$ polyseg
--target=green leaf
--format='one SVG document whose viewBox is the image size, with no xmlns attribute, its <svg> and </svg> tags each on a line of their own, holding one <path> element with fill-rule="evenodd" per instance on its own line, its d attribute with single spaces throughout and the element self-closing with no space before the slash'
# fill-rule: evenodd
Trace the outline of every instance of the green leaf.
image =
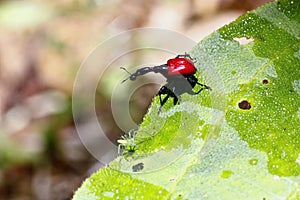
<svg viewBox="0 0 300 200">
<path fill-rule="evenodd" d="M 192 56 L 197 59 L 198 77 L 201 81 L 211 87 L 212 91 L 207 90 L 196 96 L 183 94 L 180 105 L 172 106 L 171 100 L 165 105 L 161 114 L 157 114 L 159 107 L 159 99 L 155 99 L 135 138 L 136 144 L 136 152 L 132 155 L 125 155 L 118 158 L 107 167 L 103 168 L 86 180 L 74 196 L 74 200 L 83 199 L 218 199 L 300 199 L 300 193 L 300 44 L 299 40 L 300 32 L 300 1 L 283 0 L 270 3 L 242 16 L 232 23 L 223 27 L 203 40 L 190 52 Z M 242 38 L 247 44 L 241 43 Z"/>
</svg>

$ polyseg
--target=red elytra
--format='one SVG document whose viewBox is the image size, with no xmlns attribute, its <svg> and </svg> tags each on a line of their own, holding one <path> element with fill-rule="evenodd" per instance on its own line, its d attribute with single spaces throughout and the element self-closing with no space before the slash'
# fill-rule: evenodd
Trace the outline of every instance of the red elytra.
<svg viewBox="0 0 300 200">
<path fill-rule="evenodd" d="M 172 58 L 174 59 L 170 59 L 167 61 L 168 69 L 168 74 L 171 75 L 191 75 L 195 73 L 196 73 L 197 69 L 195 68 L 194 64 L 190 59 L 184 58 Z"/>
</svg>

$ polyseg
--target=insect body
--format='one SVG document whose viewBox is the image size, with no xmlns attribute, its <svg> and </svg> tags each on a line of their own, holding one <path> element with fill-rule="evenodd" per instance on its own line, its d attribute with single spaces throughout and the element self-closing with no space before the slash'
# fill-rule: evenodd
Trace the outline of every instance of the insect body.
<svg viewBox="0 0 300 200">
<path fill-rule="evenodd" d="M 144 169 L 144 163 L 140 162 L 142 163 L 135 164 L 137 165 L 132 166 L 132 171 L 134 172 L 138 172 Z"/>
<path fill-rule="evenodd" d="M 131 155 L 135 152 L 136 148 L 135 136 L 137 132 L 135 130 L 131 130 L 126 134 L 122 136 L 121 137 L 121 138 L 117 140 L 118 146 L 118 155 L 122 155 L 125 152 Z"/>
<path fill-rule="evenodd" d="M 212 90 L 209 86 L 199 83 L 197 79 L 194 74 L 198 71 L 195 66 L 193 60 L 189 54 L 185 54 L 183 55 L 179 55 L 174 58 L 168 60 L 166 64 L 161 65 L 152 67 L 146 67 L 138 69 L 134 74 L 129 72 L 124 68 L 120 68 L 131 74 L 128 78 L 122 81 L 123 82 L 129 79 L 133 81 L 139 76 L 143 75 L 150 72 L 159 73 L 163 75 L 167 79 L 166 84 L 161 87 L 157 95 L 159 96 L 161 106 L 160 107 L 159 112 L 162 107 L 167 101 L 171 96 L 173 99 L 173 103 L 175 106 L 178 102 L 178 98 L 181 94 L 186 93 L 193 95 L 199 94 L 202 90 L 207 89 Z M 197 92 L 193 91 L 193 89 L 196 85 L 200 85 L 201 87 Z M 166 95 L 163 99 L 162 95 Z"/>
</svg>

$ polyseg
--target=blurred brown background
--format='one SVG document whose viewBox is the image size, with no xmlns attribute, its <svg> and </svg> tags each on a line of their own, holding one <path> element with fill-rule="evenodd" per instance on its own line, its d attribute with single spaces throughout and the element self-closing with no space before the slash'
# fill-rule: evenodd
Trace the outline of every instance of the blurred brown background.
<svg viewBox="0 0 300 200">
<path fill-rule="evenodd" d="M 39 0 L 20 0 L 16 1 L 8 0 L 0 0 L 0 199 L 24 200 L 29 199 L 70 199 L 83 180 L 101 166 L 83 147 L 75 130 L 72 118 L 71 101 L 73 83 L 77 71 L 83 61 L 93 49 L 102 41 L 115 34 L 135 28 L 148 27 L 159 27 L 177 31 L 197 41 L 202 39 L 211 32 L 235 19 L 240 15 L 267 2 L 269 0 L 215 0 L 211 1 L 197 0 L 151 0 L 147 1 L 135 0 L 55 0 L 51 1 Z M 120 136 L 120 131 L 114 123 L 110 109 L 110 100 L 108 96 L 98 91 L 96 104 L 97 112 L 102 113 L 106 116 L 106 122 L 110 127 L 108 133 L 113 140 Z M 157 91 L 149 86 L 136 94 L 134 103 L 137 111 L 135 118 L 139 122 L 146 111 L 152 97 Z"/>
</svg>

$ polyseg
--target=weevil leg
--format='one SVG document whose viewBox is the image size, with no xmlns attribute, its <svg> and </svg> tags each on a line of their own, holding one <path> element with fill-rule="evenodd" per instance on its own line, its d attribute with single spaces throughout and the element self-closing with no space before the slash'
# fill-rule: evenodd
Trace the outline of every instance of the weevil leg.
<svg viewBox="0 0 300 200">
<path fill-rule="evenodd" d="M 208 86 L 204 84 L 202 84 L 198 82 L 195 84 L 201 85 L 199 86 L 205 87 L 202 89 L 207 89 L 211 91 L 212 89 Z"/>
<path fill-rule="evenodd" d="M 173 99 L 173 105 L 176 105 L 179 101 L 178 97 L 176 96 L 174 96 Z"/>
<path fill-rule="evenodd" d="M 158 113 L 160 113 L 164 104 L 165 104 L 170 96 L 168 93 L 167 95 L 161 102 L 161 103 Z M 161 95 L 161 94 L 160 93 L 160 95 Z"/>
<path fill-rule="evenodd" d="M 196 60 L 190 56 L 191 55 L 185 52 L 185 54 L 181 54 L 176 56 L 176 58 L 181 58 L 179 57 L 188 58 L 191 60 L 194 61 Z"/>
<path fill-rule="evenodd" d="M 167 87 L 168 86 L 170 86 L 170 84 L 168 84 L 166 85 L 161 87 L 161 88 L 158 93 L 160 99 L 160 103 L 161 105 L 159 109 L 158 113 L 160 113 L 164 104 L 166 103 L 169 98 L 169 97 L 173 97 L 174 99 L 174 105 L 176 105 L 178 101 L 178 99 L 174 92 Z M 162 100 L 161 95 L 163 95 L 164 94 L 168 95 L 163 99 Z"/>
</svg>

